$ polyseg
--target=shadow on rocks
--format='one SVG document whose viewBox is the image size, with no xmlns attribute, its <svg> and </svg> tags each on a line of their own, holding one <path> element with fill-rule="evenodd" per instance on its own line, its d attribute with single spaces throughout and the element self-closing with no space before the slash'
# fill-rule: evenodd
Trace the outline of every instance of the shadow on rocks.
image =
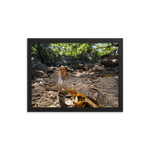
<svg viewBox="0 0 150 150">
<path fill-rule="evenodd" d="M 65 103 L 65 95 L 64 94 L 59 92 L 58 97 L 59 95 L 59 100 L 61 108 L 62 107 L 67 107 L 67 105 Z"/>
</svg>

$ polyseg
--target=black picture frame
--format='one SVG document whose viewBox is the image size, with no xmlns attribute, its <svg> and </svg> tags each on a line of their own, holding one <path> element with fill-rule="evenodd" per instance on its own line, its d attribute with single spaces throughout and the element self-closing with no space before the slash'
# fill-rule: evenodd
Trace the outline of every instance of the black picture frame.
<svg viewBox="0 0 150 150">
<path fill-rule="evenodd" d="M 27 41 L 27 112 L 123 112 L 123 38 L 28 38 Z M 31 44 L 34 43 L 69 43 L 73 42 L 78 43 L 110 43 L 108 42 L 113 43 L 111 42 L 118 43 L 119 45 L 119 87 L 118 91 L 119 105 L 118 107 L 110 108 L 32 108 L 31 105 Z"/>
</svg>

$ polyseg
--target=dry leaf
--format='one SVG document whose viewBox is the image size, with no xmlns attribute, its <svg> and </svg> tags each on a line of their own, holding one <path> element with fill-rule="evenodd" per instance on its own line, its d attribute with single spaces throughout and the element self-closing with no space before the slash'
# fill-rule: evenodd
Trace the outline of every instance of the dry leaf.
<svg viewBox="0 0 150 150">
<path fill-rule="evenodd" d="M 65 89 L 65 93 L 68 93 L 68 91 L 66 87 Z"/>
<path fill-rule="evenodd" d="M 83 101 L 80 101 L 76 103 L 76 107 L 79 108 L 83 108 L 85 106 Z"/>
<path fill-rule="evenodd" d="M 92 96 L 94 98 L 92 99 L 97 99 L 98 93 L 96 93 Z"/>
<path fill-rule="evenodd" d="M 66 101 L 65 99 L 65 104 L 68 105 L 73 105 L 73 101 L 69 99 L 67 99 Z"/>
<path fill-rule="evenodd" d="M 83 98 L 84 97 L 83 94 L 79 93 L 78 92 L 77 97 L 79 97 Z"/>
<path fill-rule="evenodd" d="M 106 77 L 106 75 L 104 74 L 102 75 L 100 76 L 102 77 Z"/>
<path fill-rule="evenodd" d="M 73 100 L 73 102 L 77 103 L 78 101 L 78 97 L 76 96 Z"/>
<path fill-rule="evenodd" d="M 108 77 L 113 77 L 111 75 L 107 74 L 105 75 Z"/>
<path fill-rule="evenodd" d="M 76 82 L 74 83 L 72 84 L 74 85 L 79 84 Z"/>
<path fill-rule="evenodd" d="M 71 99 L 74 100 L 75 96 L 74 98 L 74 95 L 71 95 Z"/>
<path fill-rule="evenodd" d="M 86 98 L 85 96 L 85 102 L 87 102 L 87 105 L 91 107 L 97 108 L 100 107 L 99 103 L 94 99 L 87 96 Z"/>
<path fill-rule="evenodd" d="M 70 89 L 69 92 L 71 95 L 76 96 L 77 92 L 73 89 Z"/>
<path fill-rule="evenodd" d="M 84 97 L 83 94 L 79 93 L 78 93 L 76 97 L 79 97 L 77 98 L 81 101 L 83 98 Z"/>
</svg>

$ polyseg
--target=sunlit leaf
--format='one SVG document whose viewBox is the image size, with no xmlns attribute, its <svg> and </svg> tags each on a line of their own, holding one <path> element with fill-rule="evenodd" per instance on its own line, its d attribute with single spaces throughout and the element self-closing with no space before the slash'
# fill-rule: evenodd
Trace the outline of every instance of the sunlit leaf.
<svg viewBox="0 0 150 150">
<path fill-rule="evenodd" d="M 76 103 L 76 107 L 79 108 L 83 108 L 85 106 L 83 101 L 80 101 Z"/>
<path fill-rule="evenodd" d="M 105 75 L 108 77 L 113 77 L 111 75 L 107 74 Z"/>
<path fill-rule="evenodd" d="M 79 93 L 78 92 L 77 97 L 79 97 L 83 98 L 83 94 Z"/>
<path fill-rule="evenodd" d="M 70 89 L 69 92 L 70 94 L 76 96 L 77 92 L 73 89 Z"/>
</svg>

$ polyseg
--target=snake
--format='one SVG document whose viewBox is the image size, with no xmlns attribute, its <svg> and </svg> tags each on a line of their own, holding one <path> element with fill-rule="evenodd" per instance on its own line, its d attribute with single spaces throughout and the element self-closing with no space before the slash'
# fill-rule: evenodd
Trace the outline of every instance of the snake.
<svg viewBox="0 0 150 150">
<path fill-rule="evenodd" d="M 64 92 L 62 89 L 62 88 L 66 74 L 66 70 L 64 66 L 61 66 L 58 71 L 58 74 L 57 85 L 53 84 L 46 85 L 45 88 L 47 91 L 55 91 Z"/>
</svg>

